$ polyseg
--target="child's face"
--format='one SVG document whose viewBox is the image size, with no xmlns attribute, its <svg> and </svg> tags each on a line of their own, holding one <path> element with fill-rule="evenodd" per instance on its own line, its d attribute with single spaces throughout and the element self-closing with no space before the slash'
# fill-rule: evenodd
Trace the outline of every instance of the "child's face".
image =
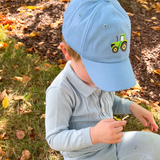
<svg viewBox="0 0 160 160">
<path fill-rule="evenodd" d="M 76 61 L 72 58 L 71 61 L 71 66 L 74 71 L 80 79 L 84 81 L 84 82 L 90 86 L 97 88 L 89 76 L 81 59 Z"/>
</svg>

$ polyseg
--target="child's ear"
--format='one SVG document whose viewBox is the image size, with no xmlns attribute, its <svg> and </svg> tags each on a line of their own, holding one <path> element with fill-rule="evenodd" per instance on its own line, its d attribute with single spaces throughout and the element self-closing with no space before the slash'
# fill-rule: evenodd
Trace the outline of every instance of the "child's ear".
<svg viewBox="0 0 160 160">
<path fill-rule="evenodd" d="M 68 52 L 67 53 L 66 43 L 62 42 L 60 43 L 60 47 L 62 51 L 65 56 L 66 60 L 71 60 L 72 58 Z"/>
</svg>

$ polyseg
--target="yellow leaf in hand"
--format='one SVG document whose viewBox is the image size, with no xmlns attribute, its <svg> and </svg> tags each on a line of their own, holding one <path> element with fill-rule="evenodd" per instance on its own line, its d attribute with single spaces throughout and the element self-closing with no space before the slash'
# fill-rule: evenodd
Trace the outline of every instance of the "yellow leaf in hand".
<svg viewBox="0 0 160 160">
<path fill-rule="evenodd" d="M 114 119 L 118 121 L 121 121 L 121 119 L 116 117 L 115 115 L 114 118 Z"/>
<path fill-rule="evenodd" d="M 2 102 L 2 104 L 3 108 L 7 108 L 8 106 L 8 99 L 9 98 L 5 97 Z"/>
</svg>

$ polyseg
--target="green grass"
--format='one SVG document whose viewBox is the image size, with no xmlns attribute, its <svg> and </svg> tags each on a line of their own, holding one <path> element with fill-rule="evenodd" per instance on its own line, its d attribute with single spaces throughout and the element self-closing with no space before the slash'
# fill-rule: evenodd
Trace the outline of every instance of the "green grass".
<svg viewBox="0 0 160 160">
<path fill-rule="evenodd" d="M 8 44 L 8 48 L 0 50 L 0 70 L 4 70 L 0 75 L 3 78 L 0 81 L 0 89 L 1 93 L 5 88 L 7 90 L 7 94 L 9 103 L 8 109 L 3 108 L 2 104 L 0 104 L 0 134 L 5 134 L 5 140 L 0 140 L 0 145 L 5 153 L 5 157 L 11 160 L 17 159 L 21 158 L 22 152 L 25 149 L 29 150 L 31 154 L 31 159 L 38 160 L 47 160 L 50 154 L 55 155 L 56 152 L 50 150 L 45 139 L 45 133 L 44 118 L 40 118 L 45 112 L 45 93 L 46 89 L 52 81 L 57 75 L 60 71 L 60 69 L 52 64 L 52 67 L 48 67 L 44 64 L 49 63 L 47 60 L 42 60 L 36 64 L 35 63 L 39 58 L 39 56 L 35 54 L 30 54 L 26 53 L 24 46 L 19 46 L 19 49 L 15 49 L 14 45 L 17 44 L 16 40 L 8 38 L 5 33 L 1 28 L 0 31 L 0 42 L 4 42 Z M 21 77 L 26 76 L 30 77 L 32 79 L 27 83 L 13 80 L 15 76 Z M 16 135 L 15 135 L 18 130 L 23 130 L 25 133 L 25 137 L 22 139 L 17 139 Z M 25 100 L 16 101 L 12 98 L 16 95 L 24 96 Z M 31 110 L 32 112 L 26 114 L 22 114 L 21 109 L 25 111 Z M 27 105 L 25 102 L 26 99 L 32 106 Z M 39 67 L 41 70 L 35 70 L 34 67 Z M 32 132 L 28 128 L 28 127 L 34 128 Z M 17 69 L 13 67 L 17 65 Z"/>
<path fill-rule="evenodd" d="M 46 89 L 52 81 L 57 75 L 60 71 L 60 69 L 56 67 L 53 63 L 51 68 L 44 65 L 49 62 L 45 59 L 35 64 L 35 63 L 39 58 L 39 56 L 35 54 L 30 54 L 26 53 L 24 46 L 20 46 L 19 49 L 15 49 L 14 45 L 17 44 L 16 40 L 7 37 L 4 30 L 0 27 L 0 42 L 4 42 L 8 44 L 8 48 L 0 50 L 0 70 L 4 71 L 0 73 L 0 77 L 2 77 L 2 80 L 0 80 L 0 89 L 1 93 L 6 88 L 9 102 L 8 108 L 4 109 L 1 103 L 0 106 L 0 134 L 5 134 L 4 139 L 0 139 L 0 145 L 5 153 L 4 159 L 14 160 L 21 159 L 22 151 L 26 149 L 30 151 L 32 160 L 63 160 L 62 156 L 57 152 L 50 149 L 45 139 L 45 131 L 44 118 L 40 118 L 45 112 L 45 93 Z M 130 131 L 141 130 L 144 128 L 141 123 L 137 120 L 132 115 L 126 119 L 128 123 L 124 128 L 124 131 Z M 14 80 L 15 76 L 21 77 L 26 76 L 30 77 L 31 79 L 28 83 L 24 83 L 19 81 Z M 31 103 L 32 107 L 27 105 L 24 100 L 16 101 L 12 97 L 16 95 L 24 96 L 25 100 Z M 25 133 L 25 137 L 22 139 L 17 139 L 16 134 L 17 130 L 23 130 Z M 19 110 L 24 110 L 26 111 L 31 110 L 32 112 L 24 114 Z M 156 118 L 156 123 L 160 126 L 159 118 Z M 35 70 L 34 67 L 39 67 L 41 70 Z M 116 116 L 121 118 L 125 116 L 123 115 L 121 116 Z M 148 107 L 143 105 L 143 107 L 149 109 Z M 30 131 L 29 127 L 34 129 Z M 17 65 L 17 68 L 13 67 Z M 160 131 L 157 133 L 160 134 Z"/>
</svg>

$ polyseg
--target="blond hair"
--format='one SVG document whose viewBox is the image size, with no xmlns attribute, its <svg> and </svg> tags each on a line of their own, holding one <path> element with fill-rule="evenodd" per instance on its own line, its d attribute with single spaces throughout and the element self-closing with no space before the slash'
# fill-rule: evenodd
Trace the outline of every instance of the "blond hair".
<svg viewBox="0 0 160 160">
<path fill-rule="evenodd" d="M 66 45 L 67 52 L 71 55 L 69 56 L 72 56 L 75 61 L 77 61 L 81 59 L 80 55 L 75 51 L 66 43 L 64 38 L 62 34 L 62 40 Z"/>
</svg>

